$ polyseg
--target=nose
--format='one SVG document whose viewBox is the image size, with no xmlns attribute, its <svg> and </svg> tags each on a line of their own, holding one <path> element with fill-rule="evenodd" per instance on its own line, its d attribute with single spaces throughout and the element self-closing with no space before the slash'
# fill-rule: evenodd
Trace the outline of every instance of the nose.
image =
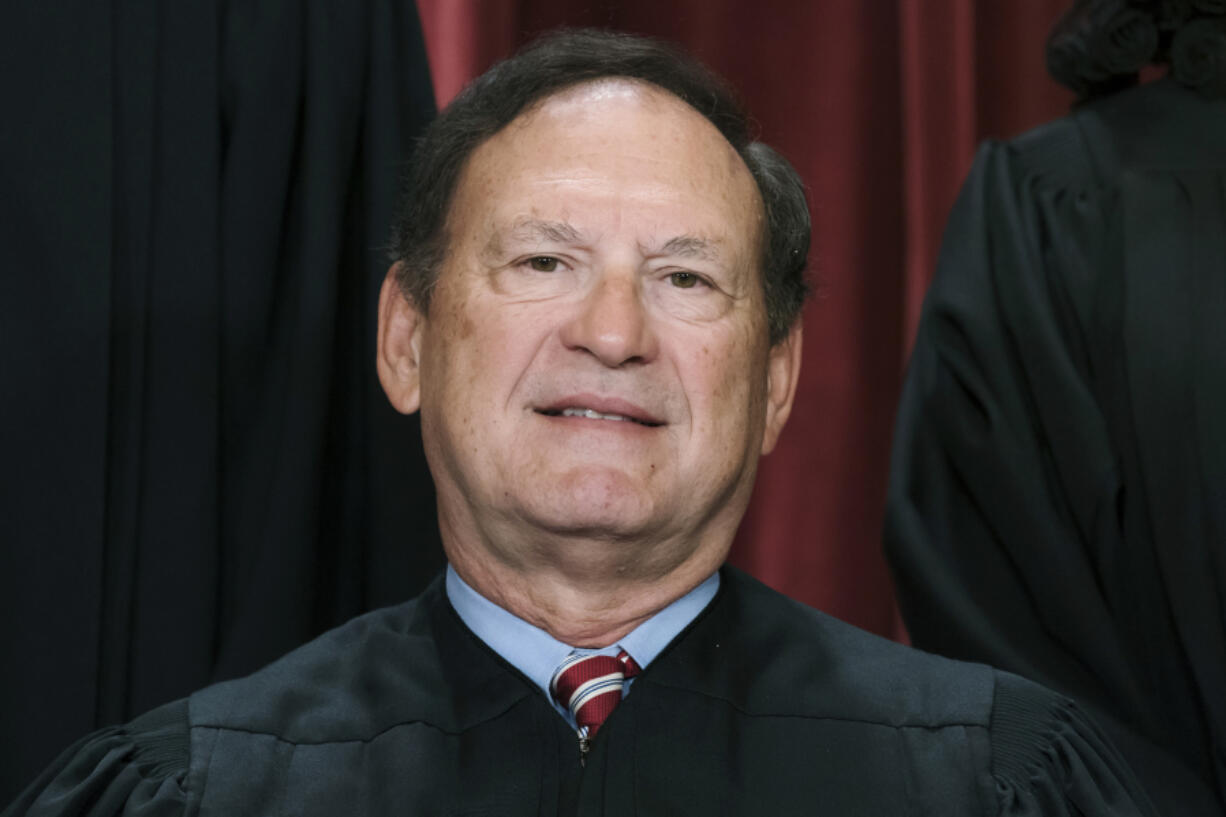
<svg viewBox="0 0 1226 817">
<path fill-rule="evenodd" d="M 562 327 L 561 338 L 567 348 L 590 353 L 607 367 L 617 368 L 630 364 L 650 362 L 656 356 L 658 348 L 650 317 L 647 313 L 637 275 L 628 271 L 624 274 L 602 274 L 579 304 L 576 314 Z"/>
</svg>

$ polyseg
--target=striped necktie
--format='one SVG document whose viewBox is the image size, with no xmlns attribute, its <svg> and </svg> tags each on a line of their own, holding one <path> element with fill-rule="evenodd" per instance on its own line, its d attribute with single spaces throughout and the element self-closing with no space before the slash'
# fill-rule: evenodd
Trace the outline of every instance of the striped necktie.
<svg viewBox="0 0 1226 817">
<path fill-rule="evenodd" d="M 624 681 L 639 673 L 639 667 L 623 649 L 616 657 L 596 654 L 584 655 L 573 653 L 560 664 L 550 683 L 550 691 L 557 702 L 569 709 L 580 729 L 582 737 L 590 740 L 621 700 Z"/>
</svg>

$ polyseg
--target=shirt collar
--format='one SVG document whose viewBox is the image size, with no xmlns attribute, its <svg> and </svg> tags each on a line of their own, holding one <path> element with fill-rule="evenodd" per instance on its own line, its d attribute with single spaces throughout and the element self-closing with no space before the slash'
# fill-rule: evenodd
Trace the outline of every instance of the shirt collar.
<svg viewBox="0 0 1226 817">
<path fill-rule="evenodd" d="M 545 631 L 523 620 L 487 599 L 471 587 L 448 565 L 444 582 L 448 599 L 465 625 L 487 645 L 531 680 L 549 697 L 548 687 L 553 673 L 562 660 L 577 649 L 555 639 Z M 644 670 L 680 632 L 691 623 L 715 596 L 720 582 L 718 570 L 693 589 L 646 620 L 616 644 L 600 650 L 580 650 L 586 653 L 616 654 L 619 648 L 625 650 Z"/>
</svg>

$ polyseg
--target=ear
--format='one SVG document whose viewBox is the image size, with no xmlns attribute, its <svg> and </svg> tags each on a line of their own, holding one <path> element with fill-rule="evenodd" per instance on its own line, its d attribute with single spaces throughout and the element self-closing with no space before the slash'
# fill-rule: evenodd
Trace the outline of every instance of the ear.
<svg viewBox="0 0 1226 817">
<path fill-rule="evenodd" d="M 774 447 L 790 413 L 796 389 L 800 368 L 803 332 L 801 322 L 798 318 L 786 337 L 770 349 L 767 373 L 767 402 L 764 433 L 761 454 L 768 454 Z"/>
<path fill-rule="evenodd" d="M 420 408 L 420 338 L 425 322 L 425 317 L 402 291 L 398 278 L 403 262 L 397 262 L 387 272 L 379 297 L 376 365 L 379 379 L 392 406 L 402 413 L 411 414 Z"/>
</svg>

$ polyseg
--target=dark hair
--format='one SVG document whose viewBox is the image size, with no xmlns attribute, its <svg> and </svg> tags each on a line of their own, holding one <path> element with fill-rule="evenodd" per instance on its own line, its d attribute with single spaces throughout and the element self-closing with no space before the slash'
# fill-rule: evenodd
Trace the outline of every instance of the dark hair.
<svg viewBox="0 0 1226 817">
<path fill-rule="evenodd" d="M 1084 100 L 1137 84 L 1140 69 L 1149 64 L 1168 64 L 1174 79 L 1210 97 L 1226 98 L 1226 0 L 1077 0 L 1052 28 L 1045 48 L 1048 73 Z"/>
<path fill-rule="evenodd" d="M 755 180 L 764 203 L 765 217 L 762 245 L 762 278 L 771 344 L 781 342 L 796 320 L 808 289 L 803 278 L 810 240 L 810 222 L 803 184 L 795 170 L 776 152 L 751 137 L 748 116 L 725 83 L 702 65 L 670 45 L 648 38 L 597 30 L 559 30 L 536 41 L 511 58 L 494 66 L 464 89 L 432 123 L 417 146 L 406 175 L 391 247 L 393 260 L 404 262 L 398 279 L 404 295 L 425 311 L 447 250 L 446 219 L 463 167 L 475 149 L 537 102 L 575 85 L 603 78 L 621 77 L 653 84 L 689 104 L 713 124 L 741 156 Z"/>
</svg>

